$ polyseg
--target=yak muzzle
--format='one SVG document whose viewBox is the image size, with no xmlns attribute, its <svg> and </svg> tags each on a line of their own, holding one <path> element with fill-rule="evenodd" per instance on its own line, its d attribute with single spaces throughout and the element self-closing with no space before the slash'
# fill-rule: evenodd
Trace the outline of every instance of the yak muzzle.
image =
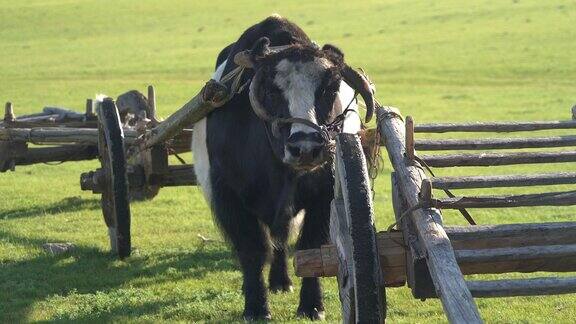
<svg viewBox="0 0 576 324">
<path fill-rule="evenodd" d="M 317 132 L 308 133 L 302 132 L 297 132 L 289 136 L 285 144 L 285 151 L 284 162 L 298 168 L 312 168 L 321 164 L 324 160 L 325 148 L 327 143 L 322 135 Z"/>
</svg>

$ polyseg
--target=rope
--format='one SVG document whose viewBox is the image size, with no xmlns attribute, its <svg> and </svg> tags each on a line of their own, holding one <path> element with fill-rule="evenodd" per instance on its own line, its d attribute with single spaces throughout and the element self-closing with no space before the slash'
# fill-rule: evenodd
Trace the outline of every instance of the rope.
<svg viewBox="0 0 576 324">
<path fill-rule="evenodd" d="M 464 218 L 468 221 L 470 225 L 477 225 L 477 224 L 473 218 L 467 210 L 463 208 L 459 209 L 458 209 Z M 422 170 L 422 166 L 429 172 L 432 177 L 436 177 L 436 176 L 429 166 L 428 166 L 424 160 L 415 155 L 414 158 L 421 165 L 419 166 Z M 454 198 L 455 196 L 452 192 L 447 189 L 443 189 L 443 190 L 449 198 Z"/>
<path fill-rule="evenodd" d="M 408 215 L 417 210 L 426 208 L 430 208 L 432 207 L 430 203 L 431 202 L 425 202 L 423 201 L 409 208 L 402 213 L 400 217 L 387 228 L 387 233 L 390 235 L 395 226 L 396 226 L 402 223 L 403 219 Z M 407 246 L 403 243 L 405 242 L 400 242 L 396 240 L 390 236 L 390 238 L 401 246 L 405 247 Z"/>
<path fill-rule="evenodd" d="M 187 164 L 185 160 L 176 153 L 175 149 L 171 147 L 167 147 L 167 149 L 170 155 L 174 155 L 182 165 L 186 165 Z"/>
<path fill-rule="evenodd" d="M 424 171 L 428 171 L 432 177 L 437 177 L 434 173 L 424 160 L 415 155 L 414 158 L 421 165 L 417 166 Z M 470 214 L 466 209 L 463 208 L 458 210 L 462 215 L 469 223 L 471 225 L 478 225 Z M 404 121 L 402 116 L 399 113 L 389 109 L 384 109 L 385 113 L 384 118 L 397 118 Z M 456 196 L 452 192 L 447 189 L 443 189 L 443 190 L 449 198 L 453 198 Z M 377 107 L 382 108 L 384 107 L 380 103 L 376 101 Z M 394 223 L 392 226 L 396 225 Z"/>
</svg>

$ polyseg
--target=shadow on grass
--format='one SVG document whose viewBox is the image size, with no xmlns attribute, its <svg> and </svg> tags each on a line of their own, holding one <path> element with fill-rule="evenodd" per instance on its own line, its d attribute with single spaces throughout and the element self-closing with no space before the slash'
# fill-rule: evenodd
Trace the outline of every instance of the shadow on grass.
<svg viewBox="0 0 576 324">
<path fill-rule="evenodd" d="M 0 218 L 7 219 L 15 219 L 31 217 L 36 217 L 61 213 L 84 210 L 93 210 L 100 209 L 100 201 L 97 199 L 85 199 L 76 196 L 65 198 L 58 202 L 46 206 L 26 207 L 10 210 L 0 213 Z"/>
<path fill-rule="evenodd" d="M 148 293 L 147 286 L 167 282 L 177 282 L 181 280 L 203 278 L 206 274 L 221 271 L 233 271 L 237 268 L 229 252 L 223 248 L 213 248 L 209 250 L 187 251 L 178 250 L 170 251 L 161 251 L 144 256 L 136 255 L 121 262 L 111 254 L 92 247 L 78 246 L 71 252 L 59 255 L 43 254 L 27 260 L 0 263 L 0 322 L 5 323 L 25 321 L 30 314 L 32 305 L 59 296 L 66 296 L 76 294 L 92 303 L 92 299 L 97 299 L 99 294 L 103 294 L 107 298 L 135 289 L 134 294 Z M 121 296 L 111 307 L 95 312 L 77 314 L 65 312 L 56 315 L 59 320 L 84 321 L 108 321 L 147 315 L 156 316 L 165 307 L 177 306 L 181 301 L 175 298 L 154 302 L 144 301 L 135 305 L 124 301 Z M 0 239 L 19 245 L 33 247 L 41 246 L 46 241 L 36 238 L 22 237 L 0 230 Z M 70 306 L 74 306 L 75 298 Z M 225 316 L 234 316 L 232 313 Z"/>
</svg>

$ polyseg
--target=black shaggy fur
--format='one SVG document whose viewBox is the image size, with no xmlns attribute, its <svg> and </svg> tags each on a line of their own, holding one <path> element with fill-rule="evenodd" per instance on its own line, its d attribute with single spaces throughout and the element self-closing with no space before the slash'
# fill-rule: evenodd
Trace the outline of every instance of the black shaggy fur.
<svg viewBox="0 0 576 324">
<path fill-rule="evenodd" d="M 298 171 L 283 163 L 272 150 L 283 152 L 288 131 L 283 132 L 284 138 L 272 138 L 270 143 L 265 127 L 271 127 L 257 117 L 251 108 L 247 89 L 232 98 L 229 102 L 209 115 L 207 122 L 207 145 L 210 162 L 210 178 L 212 186 L 212 209 L 216 219 L 238 258 L 243 275 L 243 290 L 245 298 L 244 317 L 253 319 L 270 317 L 266 289 L 262 273 L 266 260 L 271 260 L 268 289 L 274 292 L 291 290 L 291 283 L 287 270 L 287 240 L 290 221 L 299 210 L 305 210 L 306 214 L 297 244 L 297 249 L 317 248 L 328 241 L 330 203 L 333 197 L 333 176 L 330 159 L 324 164 L 311 171 Z M 319 88 L 316 92 L 316 112 L 319 124 L 325 124 L 334 117 L 333 107 L 341 78 L 339 70 L 343 62 L 343 54 L 335 47 L 328 45 L 321 49 L 314 45 L 299 27 L 283 18 L 272 16 L 245 31 L 237 42 L 226 47 L 218 57 L 217 66 L 228 59 L 224 74 L 235 68 L 233 61 L 234 54 L 251 48 L 253 59 L 264 72 L 259 99 L 270 114 L 279 117 L 288 117 L 288 106 L 280 91 L 272 82 L 276 73 L 274 68 L 281 59 L 308 61 L 316 57 L 326 57 L 335 65 L 325 75 Z M 320 318 L 324 309 L 322 301 L 320 284 L 318 278 L 303 278 L 298 314 L 314 319 Z M 277 54 L 267 55 L 262 37 L 268 37 L 271 46 L 294 44 L 299 45 Z M 247 69 L 244 81 L 252 77 L 254 72 Z"/>
</svg>

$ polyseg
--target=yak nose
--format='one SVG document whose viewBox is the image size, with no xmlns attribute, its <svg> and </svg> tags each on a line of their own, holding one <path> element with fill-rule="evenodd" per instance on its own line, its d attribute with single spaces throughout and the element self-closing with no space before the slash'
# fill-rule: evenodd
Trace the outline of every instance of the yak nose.
<svg viewBox="0 0 576 324">
<path fill-rule="evenodd" d="M 299 132 L 294 134 L 289 137 L 286 144 L 286 148 L 291 157 L 294 162 L 301 164 L 309 164 L 314 162 L 320 157 L 324 144 L 320 135 L 315 133 L 303 133 Z"/>
</svg>

